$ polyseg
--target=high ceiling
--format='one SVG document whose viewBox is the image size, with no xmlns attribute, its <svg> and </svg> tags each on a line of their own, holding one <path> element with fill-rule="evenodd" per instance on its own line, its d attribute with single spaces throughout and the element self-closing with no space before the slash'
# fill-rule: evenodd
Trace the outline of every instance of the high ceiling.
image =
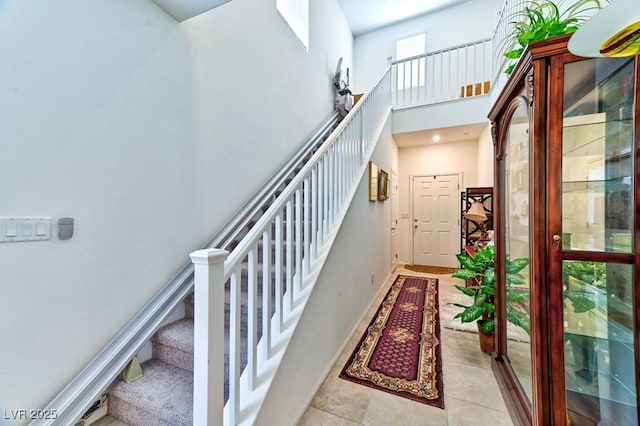
<svg viewBox="0 0 640 426">
<path fill-rule="evenodd" d="M 355 36 L 389 25 L 424 14 L 456 5 L 469 0 L 338 0 L 349 24 L 352 32 Z"/>
</svg>

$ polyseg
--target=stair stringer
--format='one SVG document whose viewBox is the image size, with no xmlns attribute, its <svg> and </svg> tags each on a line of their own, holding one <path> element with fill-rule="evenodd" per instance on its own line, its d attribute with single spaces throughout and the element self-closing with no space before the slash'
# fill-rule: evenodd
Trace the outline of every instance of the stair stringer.
<svg viewBox="0 0 640 426">
<path fill-rule="evenodd" d="M 227 402 L 224 408 L 224 426 L 247 425 L 254 425 L 284 357 L 320 275 L 346 216 L 358 190 L 359 185 L 363 177 L 368 171 L 370 159 L 381 138 L 384 127 L 388 120 L 391 113 L 390 107 L 381 121 L 372 138 L 374 142 L 370 144 L 363 158 L 359 169 L 339 210 L 335 215 L 333 223 L 324 238 L 322 245 L 318 247 L 315 260 L 311 263 L 309 271 L 304 276 L 301 286 L 301 291 L 294 302 L 294 306 L 286 314 L 284 322 L 285 326 L 277 336 L 272 338 L 272 348 L 277 348 L 277 351 L 271 350 L 271 356 L 261 364 L 258 380 L 258 385 L 254 387 L 253 391 L 248 391 L 248 368 L 243 372 L 240 379 L 241 394 L 239 400 L 239 413 L 234 424 L 228 421 L 233 417 L 230 412 L 231 408 Z M 258 344 L 257 352 L 262 353 L 263 349 L 264 339 L 261 339 Z M 273 324 L 278 319 L 274 316 L 271 320 Z"/>
</svg>

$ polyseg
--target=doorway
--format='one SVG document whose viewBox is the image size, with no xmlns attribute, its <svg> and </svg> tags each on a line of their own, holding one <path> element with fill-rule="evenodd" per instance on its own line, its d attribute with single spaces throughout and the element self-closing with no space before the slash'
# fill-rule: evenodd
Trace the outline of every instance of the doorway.
<svg viewBox="0 0 640 426">
<path fill-rule="evenodd" d="M 444 174 L 438 175 L 412 176 L 413 242 L 413 264 L 446 267 L 458 267 L 458 262 L 455 255 L 458 253 L 460 240 L 459 205 L 460 178 L 459 174 Z"/>
</svg>

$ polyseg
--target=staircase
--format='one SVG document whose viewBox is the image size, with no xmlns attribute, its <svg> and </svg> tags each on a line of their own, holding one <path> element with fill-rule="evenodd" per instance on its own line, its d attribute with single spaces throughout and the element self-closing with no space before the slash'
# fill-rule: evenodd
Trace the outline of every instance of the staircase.
<svg viewBox="0 0 640 426">
<path fill-rule="evenodd" d="M 74 424 L 101 395 L 107 392 L 109 396 L 109 414 L 130 425 L 231 425 L 255 423 L 289 344 L 360 182 L 368 169 L 368 163 L 391 110 L 391 77 L 388 69 L 369 94 L 363 97 L 340 123 L 326 124 L 267 183 L 202 249 L 191 254 L 192 263 L 185 265 L 52 401 L 42 409 L 58 413 L 57 420 L 34 420 L 31 425 Z M 142 363 L 144 376 L 130 385 L 115 378 L 149 340 L 152 344 L 152 358 Z M 183 318 L 167 323 L 181 303 L 185 304 Z"/>
<path fill-rule="evenodd" d="M 159 329 L 152 339 L 152 358 L 142 363 L 143 377 L 129 384 L 118 378 L 108 390 L 108 414 L 113 417 L 131 426 L 166 425 L 193 425 L 194 322 L 194 294 L 190 293 L 184 300 L 185 317 L 165 325 Z M 326 131 L 293 169 L 255 216 L 249 220 L 243 233 L 230 242 L 228 249 L 233 250 L 271 204 L 324 143 L 340 122 L 336 117 Z M 247 364 L 249 262 L 246 258 L 242 263 L 241 284 L 240 371 L 244 370 Z M 260 241 L 258 251 L 257 279 L 258 285 L 257 340 L 262 336 L 262 313 L 263 275 L 264 243 Z M 229 365 L 230 284 L 227 280 L 225 287 L 225 377 L 228 377 Z M 275 271 L 276 241 L 273 237 L 268 244 L 270 253 L 268 257 L 271 271 Z M 270 272 L 271 295 L 276 294 L 276 285 L 275 272 Z M 295 218 L 292 218 L 292 233 L 291 244 L 295 243 Z M 228 399 L 229 381 L 225 379 L 224 400 Z M 282 290 L 286 291 L 286 276 L 281 273 Z M 272 295 L 271 316 L 275 313 L 275 301 Z M 285 215 L 283 237 L 287 239 Z M 281 242 L 281 252 L 286 246 Z M 275 234 L 275 225 L 271 234 Z"/>
</svg>

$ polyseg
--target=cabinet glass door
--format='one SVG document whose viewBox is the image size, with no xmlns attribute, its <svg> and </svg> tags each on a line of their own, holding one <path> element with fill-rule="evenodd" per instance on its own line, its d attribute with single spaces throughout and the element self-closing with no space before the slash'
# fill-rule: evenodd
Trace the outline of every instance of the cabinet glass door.
<svg viewBox="0 0 640 426">
<path fill-rule="evenodd" d="M 565 82 L 563 112 L 562 153 L 562 235 L 556 241 L 562 254 L 562 293 L 566 405 L 568 423 L 576 425 L 638 425 L 635 375 L 633 286 L 634 278 L 632 261 L 615 253 L 633 253 L 632 240 L 634 200 L 634 141 L 633 134 L 634 60 L 625 58 L 609 59 L 587 60 L 565 64 L 564 69 Z"/>
<path fill-rule="evenodd" d="M 529 197 L 530 156 L 529 133 L 529 121 L 525 108 L 521 106 L 515 110 L 508 128 L 506 139 L 504 162 L 505 174 L 504 226 L 506 265 L 504 275 L 506 303 L 506 339 L 508 359 L 519 382 L 530 401 L 532 401 L 532 388 L 530 324 L 530 299 L 529 236 L 530 232 Z"/>
</svg>

